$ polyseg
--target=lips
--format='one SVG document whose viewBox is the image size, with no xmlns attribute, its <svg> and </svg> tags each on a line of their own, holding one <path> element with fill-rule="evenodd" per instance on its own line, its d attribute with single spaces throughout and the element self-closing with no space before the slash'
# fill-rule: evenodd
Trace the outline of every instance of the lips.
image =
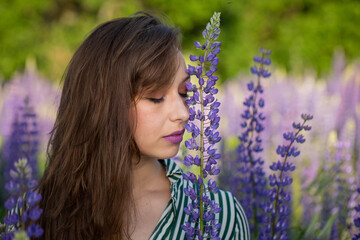
<svg viewBox="0 0 360 240">
<path fill-rule="evenodd" d="M 176 131 L 167 136 L 164 137 L 166 137 L 179 135 L 183 135 L 184 131 L 186 130 L 184 129 L 183 129 L 179 131 Z"/>
<path fill-rule="evenodd" d="M 162 137 L 166 140 L 173 144 L 176 144 L 181 142 L 183 138 L 183 134 L 185 130 L 186 129 L 183 129 L 179 131 L 176 131 L 172 133 L 169 135 Z"/>
</svg>

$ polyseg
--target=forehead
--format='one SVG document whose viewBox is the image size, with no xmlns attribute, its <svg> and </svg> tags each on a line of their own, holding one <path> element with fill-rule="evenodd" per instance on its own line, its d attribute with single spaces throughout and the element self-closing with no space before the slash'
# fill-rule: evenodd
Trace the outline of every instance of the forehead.
<svg viewBox="0 0 360 240">
<path fill-rule="evenodd" d="M 178 54 L 178 66 L 175 74 L 174 77 L 172 85 L 175 84 L 180 84 L 188 80 L 189 80 L 190 77 L 186 70 L 186 68 L 185 61 L 183 56 L 180 51 Z"/>
<path fill-rule="evenodd" d="M 179 52 L 177 58 L 178 63 L 177 64 L 176 77 L 182 77 L 180 78 L 185 79 L 189 80 L 191 76 L 188 73 L 186 63 L 184 57 L 181 52 Z"/>
</svg>

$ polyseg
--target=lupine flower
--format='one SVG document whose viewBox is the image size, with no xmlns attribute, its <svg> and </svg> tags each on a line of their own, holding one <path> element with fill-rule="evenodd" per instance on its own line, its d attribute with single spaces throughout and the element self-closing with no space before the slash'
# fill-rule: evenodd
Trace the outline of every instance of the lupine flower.
<svg viewBox="0 0 360 240">
<path fill-rule="evenodd" d="M 336 118 L 337 122 L 336 130 L 340 132 L 341 133 L 344 129 L 345 124 L 347 119 L 351 118 L 355 118 L 357 113 L 357 107 L 360 102 L 360 83 L 358 80 L 357 74 L 355 71 L 346 81 L 344 78 L 344 83 L 341 87 L 343 88 L 339 90 L 340 94 L 340 102 L 337 110 L 337 114 Z"/>
<path fill-rule="evenodd" d="M 343 107 L 350 106 L 350 111 L 355 106 L 359 107 L 359 94 L 357 94 L 359 83 L 358 73 L 360 69 L 358 65 L 348 65 L 334 76 L 337 83 L 333 90 L 330 94 L 327 87 L 330 83 L 330 77 L 318 82 L 315 75 L 307 74 L 305 78 L 294 75 L 278 75 L 269 83 L 263 81 L 265 106 L 262 110 L 266 119 L 262 122 L 265 129 L 261 134 L 263 153 L 261 153 L 264 159 L 274 159 L 275 153 L 274 148 L 282 137 L 275 133 L 287 127 L 289 120 L 295 119 L 299 111 L 316 113 L 317 121 L 313 121 L 311 131 L 306 134 L 306 141 L 311 141 L 311 148 L 304 148 L 301 152 L 301 159 L 297 159 L 295 165 L 298 172 L 293 184 L 297 191 L 291 194 L 294 211 L 291 216 L 291 239 L 297 239 L 299 231 L 305 231 L 310 234 L 302 239 L 315 239 L 319 233 L 323 230 L 321 220 L 322 202 L 325 196 L 318 189 L 335 183 L 334 178 L 327 182 L 328 177 L 323 175 L 322 166 L 329 166 L 329 158 L 324 157 L 329 148 L 329 143 L 333 143 L 337 139 L 345 139 L 350 142 L 349 152 L 352 156 L 351 162 L 352 168 L 352 173 L 346 176 L 347 180 L 351 177 L 355 177 L 359 183 L 360 155 L 356 153 L 360 146 L 360 114 L 358 110 L 355 115 L 345 114 L 343 124 L 338 125 L 338 113 L 339 105 L 344 103 L 343 98 L 347 84 L 357 87 L 352 91 L 348 91 L 347 102 Z M 239 116 L 243 113 L 243 101 L 247 88 L 247 84 L 249 77 L 241 75 L 237 78 L 223 83 L 219 98 L 222 104 L 220 108 L 221 120 L 227 123 L 220 126 L 221 137 L 226 141 L 226 150 L 222 152 L 221 171 L 222 179 L 218 181 L 222 189 L 226 189 L 236 193 L 235 185 L 230 181 L 234 176 L 234 157 L 231 152 L 234 148 L 235 134 L 240 132 Z M 349 231 L 344 229 L 340 234 L 349 238 Z M 272 163 L 265 161 L 264 166 L 266 174 L 270 169 L 266 166 Z M 353 222 L 354 216 L 348 216 L 346 223 Z M 355 204 L 353 195 L 352 201 L 348 208 L 353 209 Z M 355 75 L 356 84 L 351 84 Z M 332 188 L 332 194 L 339 190 Z M 238 199 L 242 201 L 242 197 L 237 195 Z M 321 179 L 316 177 L 322 175 Z M 225 168 L 229 169 L 227 173 Z M 341 130 L 337 126 L 341 126 Z M 340 197 L 348 197 L 344 195 Z"/>
<path fill-rule="evenodd" d="M 31 167 L 33 176 L 36 178 L 38 174 L 38 166 L 37 157 L 39 146 L 39 142 L 38 125 L 37 116 L 34 111 L 31 105 L 30 100 L 27 96 L 23 101 L 22 105 L 17 106 L 17 111 L 14 111 L 14 115 L 15 114 L 11 129 L 11 135 L 4 137 L 4 144 L 2 149 L 0 153 L 3 162 L 2 167 L 3 174 L 2 178 L 2 182 L 7 183 L 11 178 L 10 173 L 14 168 L 14 162 L 21 158 L 25 158 L 28 159 L 29 166 Z M 8 195 L 5 191 L 1 193 L 1 199 L 7 199 Z"/>
<path fill-rule="evenodd" d="M 26 96 L 22 105 L 17 106 L 17 110 L 15 113 L 14 120 L 12 124 L 12 132 L 10 136 L 5 139 L 4 146 L 1 153 L 4 164 L 4 182 L 8 182 L 10 179 L 10 170 L 14 168 L 14 162 L 21 158 L 26 158 L 32 170 L 32 174 L 36 177 L 38 173 L 37 160 L 36 156 L 38 152 L 39 138 L 38 130 L 37 117 L 30 103 L 30 99 Z"/>
<path fill-rule="evenodd" d="M 328 239 L 341 239 L 342 234 L 347 231 L 347 222 L 349 211 L 353 206 L 351 199 L 355 179 L 354 180 L 351 160 L 351 156 L 349 153 L 349 147 L 350 145 L 348 141 L 341 141 L 337 140 L 331 148 L 330 146 L 326 157 L 326 162 L 320 170 L 315 179 L 308 187 L 304 189 L 306 193 L 312 192 L 314 195 L 311 200 L 307 198 L 308 204 L 303 207 L 307 210 L 303 214 L 307 220 L 303 223 L 308 224 L 313 221 L 312 219 L 317 219 L 317 228 L 312 232 L 308 232 L 307 238 L 315 238 L 315 236 L 321 232 L 326 235 Z M 326 179 L 331 179 L 330 181 Z"/>
<path fill-rule="evenodd" d="M 337 216 L 334 222 L 331 233 L 331 239 L 340 239 L 341 232 L 347 229 L 346 223 L 347 217 L 350 209 L 349 205 L 351 194 L 354 191 L 350 188 L 354 185 L 354 181 L 351 163 L 351 156 L 348 152 L 349 148 L 349 142 L 339 141 L 335 144 L 335 152 L 333 158 L 333 165 L 330 170 L 330 179 L 333 179 L 333 186 L 329 186 L 329 191 L 333 193 L 330 198 L 334 200 L 334 205 L 330 207 L 332 207 L 331 215 L 327 219 L 332 215 L 336 214 Z"/>
<path fill-rule="evenodd" d="M 29 61 L 27 63 L 25 71 L 21 74 L 14 74 L 14 77 L 0 88 L 2 89 L 0 93 L 0 135 L 6 138 L 12 134 L 12 130 L 11 126 L 17 113 L 20 118 L 22 114 L 18 114 L 19 107 L 23 105 L 24 100 L 24 96 L 28 96 L 30 103 L 37 115 L 37 128 L 39 132 L 39 146 L 40 152 L 45 151 L 48 141 L 49 136 L 48 132 L 52 129 L 56 115 L 56 111 L 60 98 L 59 89 L 48 79 L 43 78 L 36 70 L 36 66 Z"/>
<path fill-rule="evenodd" d="M 187 239 L 193 239 L 197 237 L 200 239 L 208 238 L 217 239 L 218 231 L 221 226 L 214 217 L 221 209 L 216 202 L 209 200 L 208 192 L 216 193 L 218 190 L 216 181 L 209 179 L 206 184 L 206 177 L 219 174 L 220 171 L 216 165 L 221 156 L 213 146 L 221 140 L 218 130 L 220 118 L 218 115 L 220 103 L 214 97 L 219 90 L 214 86 L 219 78 L 213 74 L 217 71 L 218 58 L 217 55 L 220 51 L 221 43 L 216 41 L 220 33 L 220 13 L 215 12 L 203 33 L 205 41 L 204 45 L 197 41 L 194 44 L 197 49 L 205 50 L 202 55 L 191 55 L 190 60 L 199 64 L 196 66 L 189 65 L 187 71 L 189 75 L 197 76 L 198 81 L 196 85 L 190 82 L 186 84 L 187 91 L 194 93 L 185 101 L 189 106 L 190 117 L 189 122 L 186 126 L 187 131 L 191 133 L 192 137 L 184 143 L 189 150 L 194 150 L 199 153 L 194 157 L 190 155 L 185 156 L 183 163 L 187 166 L 194 165 L 200 167 L 200 175 L 198 176 L 190 172 L 184 173 L 184 179 L 192 182 L 199 189 L 194 189 L 191 187 L 184 189 L 184 193 L 191 198 L 194 202 L 189 204 L 185 209 L 185 213 L 190 216 L 190 222 L 184 224 L 182 228 L 186 233 Z M 194 228 L 195 224 L 199 222 L 198 228 Z"/>
<path fill-rule="evenodd" d="M 360 238 L 360 202 L 355 208 L 356 213 L 353 223 L 354 221 L 354 224 L 358 231 L 358 233 L 353 236 L 352 240 L 359 240 Z M 360 197 L 360 188 L 358 188 L 357 191 Z"/>
<path fill-rule="evenodd" d="M 25 230 L 27 237 L 32 238 L 40 237 L 43 233 L 43 229 L 35 222 L 40 218 L 42 211 L 37 205 L 41 199 L 41 195 L 34 189 L 37 185 L 37 181 L 32 178 L 32 169 L 27 159 L 23 158 L 14 163 L 15 168 L 10 170 L 10 179 L 5 186 L 10 195 L 9 199 L 5 203 L 5 207 L 7 211 L 7 215 L 4 217 L 5 231 L 1 235 L 1 239 L 20 239 Z"/>
<path fill-rule="evenodd" d="M 290 176 L 290 172 L 295 171 L 295 166 L 287 159 L 292 156 L 295 157 L 299 156 L 300 152 L 294 144 L 297 143 L 302 144 L 305 140 L 302 134 L 299 133 L 303 130 L 308 131 L 312 128 L 304 124 L 314 117 L 306 113 L 301 115 L 303 121 L 302 123 L 293 123 L 294 132 L 283 133 L 283 137 L 287 143 L 278 146 L 276 153 L 284 160 L 275 162 L 269 168 L 276 173 L 269 175 L 270 188 L 268 191 L 268 202 L 264 205 L 264 209 L 268 215 L 265 221 L 265 226 L 261 231 L 259 239 L 288 239 L 288 235 L 287 231 L 289 224 L 288 217 L 290 213 L 289 207 L 289 203 L 291 199 L 291 196 L 287 189 L 293 180 Z"/>
<path fill-rule="evenodd" d="M 264 109 L 265 101 L 262 96 L 263 90 L 261 83 L 261 78 L 266 78 L 270 77 L 270 73 L 264 66 L 269 66 L 272 62 L 268 56 L 272 53 L 262 48 L 260 50 L 261 56 L 255 56 L 254 59 L 255 65 L 251 67 L 251 71 L 257 78 L 256 84 L 253 80 L 247 84 L 247 89 L 249 90 L 250 94 L 243 103 L 245 109 L 241 116 L 242 120 L 240 124 L 243 130 L 239 137 L 240 143 L 237 149 L 237 160 L 239 173 L 239 178 L 235 179 L 239 183 L 239 187 L 241 192 L 239 198 L 247 216 L 252 234 L 252 238 L 256 238 L 256 234 L 258 233 L 259 225 L 263 220 L 264 214 L 262 211 L 262 206 L 264 203 L 266 195 L 266 185 L 267 183 L 263 169 L 264 160 L 258 155 L 263 151 L 262 144 L 261 134 L 264 129 L 262 122 L 265 120 L 265 115 L 260 111 L 263 107 Z"/>
</svg>

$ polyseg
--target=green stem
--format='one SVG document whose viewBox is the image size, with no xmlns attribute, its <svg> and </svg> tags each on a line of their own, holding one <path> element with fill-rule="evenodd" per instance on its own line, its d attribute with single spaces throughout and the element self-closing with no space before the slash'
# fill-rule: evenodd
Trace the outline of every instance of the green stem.
<svg viewBox="0 0 360 240">
<path fill-rule="evenodd" d="M 200 133 L 200 176 L 204 183 L 204 172 L 203 174 L 204 167 L 204 119 L 201 120 Z M 204 234 L 204 224 L 203 217 L 204 213 L 203 198 L 204 188 L 204 184 L 200 184 L 200 194 L 199 198 L 200 206 L 200 230 L 202 233 L 203 236 Z M 204 109 L 203 90 L 203 86 L 200 86 L 200 102 L 201 112 L 204 116 Z M 203 72 L 205 72 L 204 68 L 207 55 L 207 51 L 210 43 L 210 41 L 207 41 L 207 45 L 205 49 L 204 58 L 202 65 Z M 200 77 L 204 77 L 202 73 Z"/>
<path fill-rule="evenodd" d="M 201 124 L 200 141 L 201 146 L 200 147 L 200 176 L 203 181 L 204 179 L 203 169 L 204 159 L 203 153 L 204 149 L 204 143 L 203 145 L 204 137 L 204 129 L 203 131 L 204 126 L 204 122 L 205 121 L 201 120 Z M 204 210 L 203 207 L 203 194 L 204 190 L 203 188 L 203 184 L 200 184 L 200 227 L 201 232 L 203 233 L 204 228 L 203 215 Z M 201 87 L 200 89 L 200 93 L 201 109 L 202 114 L 203 112 L 203 91 Z"/>
</svg>

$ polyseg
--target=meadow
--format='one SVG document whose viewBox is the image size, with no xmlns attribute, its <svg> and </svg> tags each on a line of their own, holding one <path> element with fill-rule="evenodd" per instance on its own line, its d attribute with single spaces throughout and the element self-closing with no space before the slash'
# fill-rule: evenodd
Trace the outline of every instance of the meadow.
<svg viewBox="0 0 360 240">
<path fill-rule="evenodd" d="M 290 239 L 352 239 L 359 230 L 352 221 L 360 215 L 354 208 L 360 203 L 360 195 L 356 190 L 360 185 L 360 63 L 348 63 L 340 51 L 334 55 L 330 74 L 321 79 L 310 73 L 299 76 L 290 75 L 271 67 L 272 76 L 262 80 L 264 106 L 261 111 L 265 117 L 261 134 L 263 151 L 257 154 L 264 160 L 263 167 L 266 176 L 271 174 L 270 165 L 280 157 L 276 154 L 277 146 L 283 143 L 283 132 L 291 130 L 293 122 L 298 121 L 301 113 L 308 113 L 314 116 L 311 122 L 312 129 L 304 134 L 306 142 L 298 147 L 302 154 L 298 157 L 290 160 L 296 168 L 291 174 L 292 182 L 286 189 L 291 194 L 288 235 Z M 16 75 L 0 88 L 0 97 L 1 195 L 1 206 L 3 206 L 7 197 L 4 186 L 9 177 L 8 173 L 18 153 L 14 152 L 12 146 L 19 143 L 16 139 L 22 138 L 23 151 L 27 153 L 37 179 L 41 177 L 45 164 L 48 135 L 54 121 L 61 87 L 40 76 L 34 64 L 29 63 L 26 72 Z M 217 144 L 222 156 L 219 162 L 221 173 L 217 178 L 219 187 L 233 192 L 241 202 L 244 197 L 239 180 L 240 172 L 239 159 L 239 137 L 242 131 L 241 116 L 245 109 L 244 102 L 249 93 L 247 85 L 255 76 L 243 74 L 233 79 L 229 79 L 219 86 L 218 100 L 221 104 L 219 114 L 221 118 L 219 130 L 222 141 Z M 181 161 L 186 152 L 183 142 L 182 149 L 178 156 L 180 165 L 187 170 Z M 4 216 L 4 207 L 1 208 L 1 216 Z M 252 225 L 258 224 L 255 219 Z"/>
</svg>

